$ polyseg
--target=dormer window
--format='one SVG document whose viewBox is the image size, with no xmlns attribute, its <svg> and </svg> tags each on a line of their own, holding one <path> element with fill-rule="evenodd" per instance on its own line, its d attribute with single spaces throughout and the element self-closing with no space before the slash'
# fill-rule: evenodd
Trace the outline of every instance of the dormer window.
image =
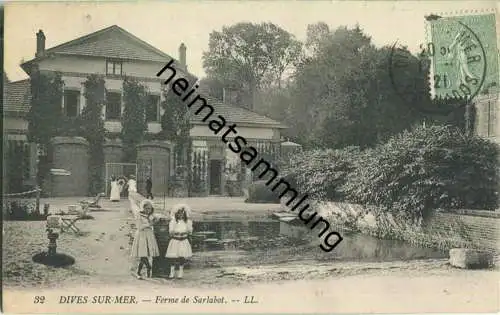
<svg viewBox="0 0 500 315">
<path fill-rule="evenodd" d="M 122 74 L 122 62 L 117 60 L 107 60 L 106 63 L 106 74 L 109 75 L 116 75 L 121 76 Z"/>
</svg>

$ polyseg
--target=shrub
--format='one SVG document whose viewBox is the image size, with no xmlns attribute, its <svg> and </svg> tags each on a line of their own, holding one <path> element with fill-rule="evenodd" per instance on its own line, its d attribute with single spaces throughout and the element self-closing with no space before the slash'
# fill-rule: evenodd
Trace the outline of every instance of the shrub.
<svg viewBox="0 0 500 315">
<path fill-rule="evenodd" d="M 124 108 L 121 120 L 122 127 L 121 136 L 124 146 L 124 162 L 136 161 L 137 153 L 136 146 L 144 140 L 144 137 L 148 129 L 145 114 L 146 103 L 148 94 L 147 88 L 134 78 L 126 78 L 123 82 L 123 98 Z"/>
<path fill-rule="evenodd" d="M 289 162 L 283 166 L 283 174 L 290 184 L 296 185 L 297 189 L 302 193 L 306 193 L 317 199 L 340 201 L 344 199 L 344 195 L 341 189 L 345 182 L 348 174 L 354 170 L 355 161 L 358 157 L 360 153 L 359 148 L 355 147 L 349 147 L 339 150 L 314 150 L 301 152 L 291 157 Z"/>
<path fill-rule="evenodd" d="M 41 220 L 45 220 L 46 216 L 40 213 L 36 208 L 36 200 L 29 198 L 18 198 L 20 199 L 8 200 L 3 200 L 3 218 L 6 220 L 32 220 L 36 221 Z"/>
<path fill-rule="evenodd" d="M 424 221 L 436 208 L 446 209 L 473 208 L 495 209 L 497 205 L 497 196 L 498 178 L 497 169 L 498 147 L 489 141 L 476 137 L 467 137 L 457 129 L 445 126 L 434 126 L 426 127 L 420 126 L 411 131 L 406 131 L 392 138 L 386 143 L 365 151 L 356 162 L 355 171 L 350 174 L 343 190 L 351 201 L 364 204 L 375 205 L 398 216 Z"/>
<path fill-rule="evenodd" d="M 256 181 L 252 183 L 249 187 L 248 191 L 249 197 L 245 202 L 252 203 L 280 203 L 279 197 L 278 193 L 271 191 L 272 185 L 266 185 L 267 180 L 259 180 L 261 181 Z"/>
</svg>

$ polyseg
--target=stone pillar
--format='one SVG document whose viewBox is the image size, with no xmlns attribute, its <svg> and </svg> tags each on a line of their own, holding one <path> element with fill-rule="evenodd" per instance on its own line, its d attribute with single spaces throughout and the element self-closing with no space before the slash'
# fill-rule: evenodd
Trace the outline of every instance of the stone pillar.
<svg viewBox="0 0 500 315">
<path fill-rule="evenodd" d="M 89 177 L 88 166 L 89 156 L 88 152 L 89 144 L 83 137 L 54 137 L 51 141 L 53 152 L 53 168 L 58 169 L 63 169 L 68 171 L 72 174 L 68 176 L 60 175 L 50 175 L 51 179 L 51 197 L 87 196 L 89 187 Z"/>
<path fill-rule="evenodd" d="M 170 169 L 172 146 L 170 142 L 162 141 L 149 141 L 141 144 L 137 146 L 137 153 L 138 175 L 137 181 L 139 186 L 142 186 L 137 188 L 141 191 L 144 191 L 145 176 L 147 176 L 142 169 L 142 165 L 143 161 L 151 161 L 151 169 L 152 191 L 153 195 L 160 196 L 167 192 L 170 175 Z"/>
<path fill-rule="evenodd" d="M 122 162 L 123 158 L 123 146 L 120 140 L 109 140 L 104 143 L 103 147 L 104 159 L 105 163 L 118 163 Z"/>
</svg>

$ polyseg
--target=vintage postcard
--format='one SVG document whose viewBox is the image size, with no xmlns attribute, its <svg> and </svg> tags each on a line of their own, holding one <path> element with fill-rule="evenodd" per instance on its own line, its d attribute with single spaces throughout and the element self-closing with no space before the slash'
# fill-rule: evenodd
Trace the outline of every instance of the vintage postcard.
<svg viewBox="0 0 500 315">
<path fill-rule="evenodd" d="M 209 1 L 11 2 L 2 4 L 3 74 L 2 309 L 6 314 L 67 313 L 257 314 L 426 313 L 499 313 L 500 159 L 499 13 L 496 1 L 300 1 Z"/>
</svg>

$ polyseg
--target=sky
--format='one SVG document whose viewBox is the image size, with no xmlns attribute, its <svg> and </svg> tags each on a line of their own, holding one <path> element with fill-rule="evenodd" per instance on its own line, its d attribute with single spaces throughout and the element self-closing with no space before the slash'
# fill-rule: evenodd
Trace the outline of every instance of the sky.
<svg viewBox="0 0 500 315">
<path fill-rule="evenodd" d="M 273 22 L 294 35 L 301 41 L 305 40 L 307 25 L 323 21 L 333 29 L 342 26 L 353 27 L 357 23 L 372 39 L 375 45 L 381 46 L 396 43 L 408 46 L 411 51 L 417 51 L 420 44 L 426 43 L 424 16 L 431 13 L 442 14 L 464 10 L 477 10 L 495 8 L 495 1 L 403 1 L 396 2 L 371 1 L 291 1 L 165 1 L 56 3 L 52 2 L 34 3 L 9 3 L 5 5 L 5 39 L 4 68 L 11 82 L 28 77 L 19 66 L 22 60 L 31 60 L 34 56 L 36 45 L 36 32 L 41 28 L 44 32 L 46 37 L 46 49 L 115 24 L 119 26 L 173 57 L 178 59 L 178 47 L 182 41 L 187 47 L 187 57 L 188 69 L 200 78 L 205 75 L 202 65 L 202 53 L 207 50 L 210 33 L 239 22 Z"/>
</svg>

